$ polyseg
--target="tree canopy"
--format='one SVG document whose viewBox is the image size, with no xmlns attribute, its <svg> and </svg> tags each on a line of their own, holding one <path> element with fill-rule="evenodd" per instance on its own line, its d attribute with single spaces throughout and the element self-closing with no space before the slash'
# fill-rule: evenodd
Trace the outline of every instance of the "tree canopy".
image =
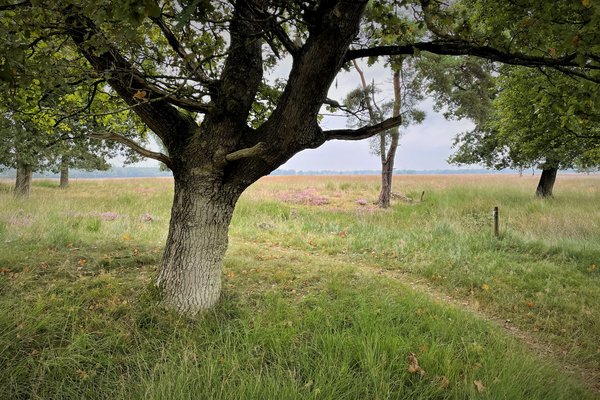
<svg viewBox="0 0 600 400">
<path fill-rule="evenodd" d="M 489 117 L 472 131 L 464 133 L 457 138 L 457 152 L 451 159 L 457 163 L 481 163 L 489 167 L 498 169 L 507 168 L 551 167 L 560 169 L 575 168 L 583 169 L 600 166 L 600 99 L 597 88 L 585 80 L 574 78 L 552 70 L 531 70 L 520 68 L 511 68 L 504 70 L 497 79 L 499 92 L 493 103 Z"/>
</svg>

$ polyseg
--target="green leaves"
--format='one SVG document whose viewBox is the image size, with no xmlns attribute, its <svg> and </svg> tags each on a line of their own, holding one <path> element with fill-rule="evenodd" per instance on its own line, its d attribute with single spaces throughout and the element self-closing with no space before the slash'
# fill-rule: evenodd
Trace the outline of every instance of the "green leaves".
<svg viewBox="0 0 600 400">
<path fill-rule="evenodd" d="M 458 150 L 451 160 L 457 163 L 482 163 L 493 168 L 542 166 L 550 162 L 554 164 L 559 163 L 561 168 L 587 168 L 600 165 L 598 150 L 600 146 L 600 98 L 594 85 L 587 81 L 566 76 L 556 71 L 505 67 L 497 80 L 501 90 L 493 103 L 492 111 L 487 119 L 479 122 L 475 130 L 461 134 L 457 141 Z"/>
</svg>

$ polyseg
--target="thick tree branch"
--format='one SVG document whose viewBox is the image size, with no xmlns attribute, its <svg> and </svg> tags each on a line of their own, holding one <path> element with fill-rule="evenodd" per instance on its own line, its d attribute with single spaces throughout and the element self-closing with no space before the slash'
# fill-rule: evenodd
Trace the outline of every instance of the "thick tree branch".
<svg viewBox="0 0 600 400">
<path fill-rule="evenodd" d="M 382 122 L 377 124 L 356 129 L 344 129 L 323 131 L 326 140 L 360 140 L 368 138 L 377 134 L 383 131 L 385 131 L 401 125 L 403 116 L 399 115 L 388 119 L 387 119 Z"/>
<path fill-rule="evenodd" d="M 119 134 L 108 132 L 106 133 L 94 133 L 89 135 L 90 137 L 98 139 L 107 140 L 111 140 L 116 141 L 132 149 L 132 150 L 145 157 L 154 159 L 164 163 L 167 167 L 172 168 L 172 160 L 166 155 L 162 153 L 158 152 L 154 152 L 143 147 L 137 143 L 133 140 Z"/>
<path fill-rule="evenodd" d="M 231 153 L 225 156 L 226 162 L 231 162 L 250 157 L 256 157 L 262 155 L 267 149 L 267 144 L 264 142 L 260 142 L 255 145 L 249 148 L 242 149 Z"/>
<path fill-rule="evenodd" d="M 96 70 L 108 77 L 107 81 L 117 93 L 164 142 L 169 148 L 175 136 L 187 137 L 192 134 L 193 121 L 168 103 L 167 99 L 156 101 L 147 101 L 153 91 L 142 77 L 137 73 L 130 62 L 121 55 L 117 49 L 109 45 L 108 49 L 100 53 L 93 47 L 88 44 L 87 39 L 91 37 L 102 37 L 102 34 L 92 20 L 79 14 L 77 9 L 71 6 L 64 11 L 67 15 L 66 23 L 69 34 L 81 53 Z"/>
<path fill-rule="evenodd" d="M 425 51 L 440 55 L 467 55 L 479 57 L 508 64 L 533 67 L 542 66 L 557 68 L 581 68 L 587 69 L 600 70 L 600 65 L 586 65 L 582 67 L 575 61 L 576 54 L 571 54 L 557 58 L 553 58 L 529 55 L 521 53 L 517 53 L 505 52 L 489 46 L 480 46 L 468 42 L 457 40 L 438 40 L 440 41 L 420 42 L 395 46 L 378 46 L 370 48 L 358 49 L 352 49 L 347 52 L 345 59 L 347 61 L 351 61 L 358 58 L 383 56 L 390 55 L 413 55 L 420 51 Z M 569 70 L 569 72 L 582 76 L 589 80 L 600 83 L 600 79 L 590 77 L 580 72 Z"/>
<path fill-rule="evenodd" d="M 261 81 L 263 72 L 261 40 L 262 31 L 260 26 L 253 16 L 251 2 L 245 1 L 236 1 L 233 19 L 231 20 L 229 30 L 231 38 L 228 54 L 218 86 L 218 95 L 215 102 L 216 108 L 220 113 L 219 118 L 224 117 L 240 125 L 245 125 Z"/>
</svg>

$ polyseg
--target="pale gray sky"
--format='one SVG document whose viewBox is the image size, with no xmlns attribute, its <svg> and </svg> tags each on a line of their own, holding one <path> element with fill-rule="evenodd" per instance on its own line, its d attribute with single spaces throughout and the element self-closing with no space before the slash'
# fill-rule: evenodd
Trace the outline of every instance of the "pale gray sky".
<svg viewBox="0 0 600 400">
<path fill-rule="evenodd" d="M 448 164 L 446 160 L 453 153 L 451 148 L 453 139 L 457 133 L 471 129 L 473 125 L 468 121 L 448 121 L 439 113 L 433 112 L 432 101 L 428 99 L 422 103 L 421 107 L 426 113 L 426 118 L 422 124 L 410 126 L 404 129 L 395 161 L 395 169 L 414 170 L 454 169 L 458 167 Z M 338 170 L 342 171 L 363 170 L 377 170 L 381 168 L 379 157 L 370 153 L 369 140 L 360 141 L 335 141 L 329 142 L 317 149 L 304 151 L 296 155 L 280 168 L 282 169 L 309 170 Z M 393 99 L 391 72 L 381 62 L 369 67 L 362 61 L 360 65 L 368 82 L 373 82 L 381 92 L 378 96 L 378 100 L 388 101 Z M 347 93 L 357 87 L 360 83 L 358 73 L 353 69 L 347 72 L 341 71 L 329 92 L 329 97 L 342 102 Z M 338 129 L 347 127 L 345 118 L 335 117 L 325 117 L 321 124 L 324 129 Z"/>
<path fill-rule="evenodd" d="M 404 131 L 395 159 L 395 168 L 406 170 L 420 170 L 453 169 L 457 168 L 446 161 L 452 153 L 451 147 L 454 136 L 458 133 L 472 128 L 472 124 L 468 121 L 448 121 L 440 114 L 433 111 L 430 102 L 425 102 L 422 108 L 428 113 L 422 124 L 408 126 Z M 338 170 L 342 171 L 363 170 L 377 170 L 381 168 L 379 156 L 371 154 L 368 139 L 359 141 L 335 141 L 329 142 L 317 149 L 301 151 L 280 168 L 282 169 L 309 170 Z M 325 129 L 345 128 L 345 121 L 341 118 L 326 117 L 322 124 Z"/>
<path fill-rule="evenodd" d="M 425 100 L 421 107 L 426 113 L 426 117 L 422 124 L 405 128 L 396 157 L 395 169 L 418 170 L 453 169 L 458 167 L 446 163 L 447 158 L 452 154 L 452 141 L 457 133 L 471 129 L 473 125 L 468 121 L 448 121 L 441 114 L 433 112 L 431 100 Z M 379 157 L 370 153 L 368 140 L 360 141 L 334 141 L 326 143 L 318 149 L 302 151 L 279 168 L 309 171 L 326 170 L 348 171 L 357 170 L 377 170 L 381 167 Z M 390 71 L 380 63 L 368 68 L 364 61 L 361 65 L 369 82 L 373 81 L 381 92 L 378 96 L 378 100 L 390 101 L 393 96 Z M 342 70 L 330 90 L 329 97 L 342 102 L 347 93 L 357 87 L 360 81 L 357 73 L 353 69 L 347 72 Z M 335 129 L 346 128 L 346 118 L 326 116 L 320 125 L 325 129 Z M 286 77 L 291 65 L 288 60 L 285 60 L 271 77 Z M 157 161 L 149 160 L 134 165 L 138 166 L 157 166 Z"/>
</svg>

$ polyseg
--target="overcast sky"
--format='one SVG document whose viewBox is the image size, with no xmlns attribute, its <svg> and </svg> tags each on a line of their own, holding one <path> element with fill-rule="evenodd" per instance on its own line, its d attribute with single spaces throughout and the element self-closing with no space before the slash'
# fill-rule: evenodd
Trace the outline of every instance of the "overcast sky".
<svg viewBox="0 0 600 400">
<path fill-rule="evenodd" d="M 423 170 L 444 169 L 453 169 L 458 167 L 450 165 L 446 161 L 452 152 L 451 148 L 453 139 L 457 133 L 471 129 L 473 125 L 468 121 L 447 121 L 441 113 L 435 113 L 432 108 L 432 100 L 426 100 L 420 106 L 426 113 L 426 118 L 422 124 L 404 127 L 395 161 L 395 169 Z M 317 149 L 304 151 L 296 155 L 280 168 L 282 169 L 309 170 L 376 170 L 381 168 L 379 156 L 371 154 L 368 139 L 359 141 L 331 141 Z M 368 83 L 374 82 L 381 93 L 377 94 L 377 101 L 393 101 L 392 71 L 380 63 L 368 68 L 365 62 L 359 62 Z M 340 73 L 329 91 L 329 98 L 342 102 L 348 92 L 358 87 L 360 80 L 356 70 Z M 339 117 L 325 117 L 321 124 L 324 129 L 335 129 L 346 128 L 346 119 Z"/>
<path fill-rule="evenodd" d="M 395 168 L 403 170 L 422 170 L 457 169 L 446 161 L 452 153 L 452 141 L 457 133 L 471 129 L 473 125 L 468 121 L 448 121 L 439 113 L 433 112 L 431 100 L 427 100 L 420 106 L 426 113 L 426 117 L 422 124 L 414 125 L 404 128 L 395 160 Z M 329 141 L 317 149 L 303 150 L 279 168 L 308 171 L 329 170 L 343 171 L 362 170 L 377 170 L 381 168 L 379 157 L 371 153 L 368 140 L 359 141 Z M 368 82 L 374 82 L 379 90 L 378 101 L 392 101 L 393 94 L 391 71 L 379 63 L 369 68 L 364 61 L 361 65 Z M 347 72 L 342 71 L 330 89 L 329 98 L 342 102 L 348 92 L 358 87 L 360 81 L 357 72 L 353 69 Z M 345 118 L 326 116 L 321 123 L 322 129 L 336 129 L 347 128 Z M 289 71 L 290 63 L 285 61 L 271 77 L 286 77 Z M 157 161 L 149 160 L 135 165 L 140 166 L 157 166 Z"/>
<path fill-rule="evenodd" d="M 467 121 L 448 121 L 440 114 L 434 112 L 431 108 L 431 102 L 426 102 L 422 108 L 428 114 L 422 124 L 410 126 L 404 129 L 395 160 L 395 168 L 405 170 L 420 170 L 453 169 L 458 168 L 445 162 L 452 153 L 451 147 L 454 136 L 458 133 L 472 128 L 472 124 Z M 342 171 L 363 170 L 377 170 L 381 168 L 379 156 L 371 154 L 368 139 L 359 141 L 331 141 L 314 150 L 304 150 L 296 155 L 280 168 L 284 169 L 305 170 L 338 170 Z M 345 128 L 344 118 L 326 117 L 322 124 L 324 129 Z"/>
</svg>

